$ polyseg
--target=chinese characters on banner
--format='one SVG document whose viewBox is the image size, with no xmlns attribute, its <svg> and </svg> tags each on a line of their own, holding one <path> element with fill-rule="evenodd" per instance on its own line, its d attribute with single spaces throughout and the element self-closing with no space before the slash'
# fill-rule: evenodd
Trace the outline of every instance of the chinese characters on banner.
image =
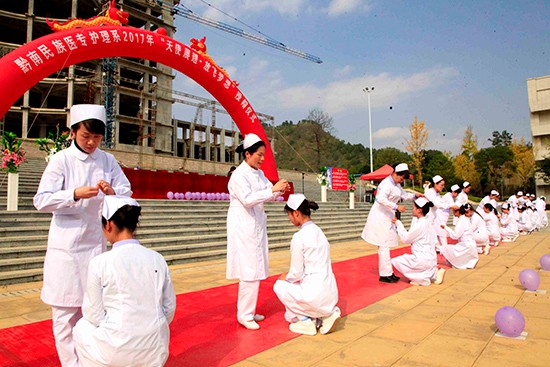
<svg viewBox="0 0 550 367">
<path fill-rule="evenodd" d="M 327 167 L 327 188 L 334 190 L 341 190 L 348 191 L 348 170 L 341 168 Z"/>
</svg>

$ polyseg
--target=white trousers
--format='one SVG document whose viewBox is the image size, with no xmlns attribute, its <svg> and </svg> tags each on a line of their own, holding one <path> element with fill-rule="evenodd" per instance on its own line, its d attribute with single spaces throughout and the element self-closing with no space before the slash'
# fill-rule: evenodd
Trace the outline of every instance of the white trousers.
<svg viewBox="0 0 550 367">
<path fill-rule="evenodd" d="M 52 327 L 58 354 L 62 367 L 79 367 L 78 356 L 77 358 L 75 343 L 73 339 L 73 329 L 77 322 L 82 316 L 81 307 L 66 307 L 52 306 Z"/>
<path fill-rule="evenodd" d="M 391 276 L 393 273 L 391 261 L 390 250 L 390 248 L 385 246 L 378 246 L 378 253 L 379 271 L 379 275 L 382 276 Z"/>
<path fill-rule="evenodd" d="M 239 284 L 238 294 L 237 311 L 237 319 L 240 321 L 253 321 L 256 313 L 256 306 L 258 297 L 260 282 L 259 280 L 257 281 L 240 281 Z"/>
</svg>

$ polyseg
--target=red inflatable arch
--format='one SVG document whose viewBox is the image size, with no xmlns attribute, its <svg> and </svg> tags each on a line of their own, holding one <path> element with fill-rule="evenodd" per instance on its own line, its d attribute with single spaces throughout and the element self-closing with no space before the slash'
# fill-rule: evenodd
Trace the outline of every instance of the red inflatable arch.
<svg viewBox="0 0 550 367">
<path fill-rule="evenodd" d="M 34 85 L 44 78 L 68 66 L 89 60 L 116 56 L 148 59 L 166 65 L 183 73 L 205 88 L 227 111 L 237 125 L 242 134 L 255 133 L 266 143 L 266 154 L 262 169 L 269 180 L 278 181 L 278 175 L 274 156 L 262 125 L 250 103 L 239 89 L 212 60 L 198 53 L 189 47 L 165 35 L 135 28 L 115 26 L 97 26 L 99 27 L 79 28 L 58 32 L 42 37 L 20 47 L 0 59 L 0 119 L 6 113 L 16 100 Z"/>
</svg>

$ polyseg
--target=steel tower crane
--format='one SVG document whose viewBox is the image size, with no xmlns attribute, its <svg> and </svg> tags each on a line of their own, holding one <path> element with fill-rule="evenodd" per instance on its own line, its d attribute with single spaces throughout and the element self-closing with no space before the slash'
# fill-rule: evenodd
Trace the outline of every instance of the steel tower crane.
<svg viewBox="0 0 550 367">
<path fill-rule="evenodd" d="M 157 5 L 169 10 L 172 14 L 181 16 L 192 21 L 218 29 L 232 34 L 252 41 L 278 50 L 319 64 L 323 61 L 318 57 L 300 50 L 289 47 L 282 43 L 270 37 L 253 34 L 244 30 L 222 22 L 197 15 L 178 1 L 174 1 L 175 5 L 171 6 L 163 2 L 162 0 L 148 0 L 151 2 L 156 1 Z"/>
</svg>

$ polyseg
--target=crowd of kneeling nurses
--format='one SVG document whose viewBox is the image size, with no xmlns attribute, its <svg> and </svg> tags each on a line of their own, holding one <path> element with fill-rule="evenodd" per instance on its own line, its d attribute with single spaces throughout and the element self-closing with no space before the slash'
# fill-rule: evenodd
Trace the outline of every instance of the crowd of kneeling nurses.
<svg viewBox="0 0 550 367">
<path fill-rule="evenodd" d="M 413 200 L 411 228 L 407 231 L 396 215 L 391 218 L 392 227 L 391 231 L 396 231 L 402 242 L 411 245 L 411 254 L 405 254 L 391 259 L 391 265 L 407 278 L 411 284 L 427 286 L 432 283 L 441 284 L 445 274 L 445 268 L 438 268 L 438 263 L 444 263 L 458 269 L 473 269 L 476 265 L 480 254 L 488 255 L 492 247 L 498 246 L 500 242 L 513 242 L 521 235 L 527 235 L 548 225 L 545 196 L 537 197 L 519 191 L 507 200 L 501 201 L 499 191 L 493 190 L 483 198 L 475 210 L 467 198 L 471 187 L 470 182 L 465 182 L 461 185 L 453 184 L 450 191 L 442 195 L 445 185 L 444 179 L 437 174 L 424 187 L 424 195 L 407 193 L 400 187 L 397 167 L 389 178 L 390 190 L 385 190 L 383 186 L 376 200 L 382 205 L 391 204 L 388 208 L 397 213 L 401 211 L 397 203 L 401 200 Z M 392 274 L 385 274 L 380 271 L 380 282 L 395 283 L 400 278 Z M 368 242 L 375 244 L 367 234 L 369 219 L 362 237 Z M 452 212 L 453 229 L 447 225 Z M 457 242 L 452 245 L 448 244 L 448 237 Z M 380 263 L 381 270 L 385 266 L 382 259 Z"/>
</svg>

